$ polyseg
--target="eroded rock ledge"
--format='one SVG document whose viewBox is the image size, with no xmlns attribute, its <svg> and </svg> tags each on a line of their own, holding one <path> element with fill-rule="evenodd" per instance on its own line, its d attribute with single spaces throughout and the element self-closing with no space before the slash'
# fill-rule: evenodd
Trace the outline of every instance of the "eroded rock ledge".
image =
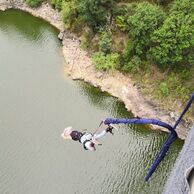
<svg viewBox="0 0 194 194">
<path fill-rule="evenodd" d="M 64 57 L 66 61 L 65 69 L 66 73 L 72 77 L 72 79 L 76 79 L 83 80 L 93 85 L 93 86 L 101 88 L 101 90 L 107 92 L 123 101 L 127 109 L 132 112 L 136 116 L 142 117 L 153 118 L 158 119 L 173 125 L 175 121 L 177 113 L 173 112 L 168 112 L 160 109 L 160 107 L 144 97 L 139 91 L 137 87 L 134 84 L 131 78 L 124 76 L 121 72 L 116 72 L 111 74 L 103 73 L 96 72 L 88 53 L 80 48 L 80 42 L 78 38 L 74 35 L 65 30 L 59 13 L 51 7 L 48 3 L 43 3 L 42 7 L 36 8 L 29 8 L 23 0 L 0 0 L 0 10 L 4 11 L 11 8 L 15 9 L 19 9 L 28 12 L 34 16 L 42 18 L 47 21 L 52 25 L 56 27 L 60 32 L 59 37 L 62 41 L 62 49 Z M 180 139 L 186 139 L 189 129 L 189 125 L 183 123 L 177 127 L 177 132 Z M 166 129 L 152 126 L 154 130 L 155 129 L 160 129 L 164 131 Z"/>
</svg>

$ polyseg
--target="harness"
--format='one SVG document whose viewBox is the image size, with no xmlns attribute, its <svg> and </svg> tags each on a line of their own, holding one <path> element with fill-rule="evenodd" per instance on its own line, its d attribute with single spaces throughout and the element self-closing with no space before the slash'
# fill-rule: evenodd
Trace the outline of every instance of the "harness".
<svg viewBox="0 0 194 194">
<path fill-rule="evenodd" d="M 79 141 L 81 143 L 82 143 L 85 150 L 88 150 L 86 146 L 86 143 L 91 141 L 93 135 L 90 133 L 84 132 Z"/>
<path fill-rule="evenodd" d="M 88 150 L 87 146 L 86 148 L 86 143 L 91 141 L 89 140 L 87 140 L 83 142 L 83 148 L 86 150 Z"/>
</svg>

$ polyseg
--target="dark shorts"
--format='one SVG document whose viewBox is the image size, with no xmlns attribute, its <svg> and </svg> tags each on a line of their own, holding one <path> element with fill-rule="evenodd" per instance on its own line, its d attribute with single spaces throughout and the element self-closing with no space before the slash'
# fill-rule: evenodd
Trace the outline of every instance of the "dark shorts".
<svg viewBox="0 0 194 194">
<path fill-rule="evenodd" d="M 83 135 L 83 133 L 76 131 L 72 131 L 70 135 L 73 140 L 76 141 L 80 141 L 80 140 Z"/>
</svg>

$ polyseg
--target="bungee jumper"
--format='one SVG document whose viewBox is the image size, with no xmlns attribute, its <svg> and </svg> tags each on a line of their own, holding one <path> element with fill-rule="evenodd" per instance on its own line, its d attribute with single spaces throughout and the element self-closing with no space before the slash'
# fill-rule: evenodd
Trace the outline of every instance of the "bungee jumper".
<svg viewBox="0 0 194 194">
<path fill-rule="evenodd" d="M 159 164 L 165 156 L 170 147 L 171 144 L 176 140 L 178 136 L 176 131 L 175 130 L 182 118 L 189 108 L 194 100 L 194 93 L 193 93 L 190 98 L 181 114 L 175 123 L 174 126 L 169 125 L 169 124 L 156 119 L 140 118 L 124 119 L 126 118 L 107 118 L 100 123 L 99 128 L 101 127 L 103 129 L 98 129 L 93 133 L 81 132 L 73 130 L 72 127 L 68 127 L 64 129 L 63 133 L 60 135 L 65 139 L 71 139 L 75 141 L 79 141 L 83 145 L 84 149 L 92 151 L 96 151 L 95 145 L 100 145 L 102 144 L 97 141 L 106 135 L 108 133 L 114 134 L 113 133 L 112 129 L 116 129 L 115 124 L 150 124 L 159 126 L 168 129 L 170 133 L 160 149 L 160 151 L 153 162 L 147 174 L 143 180 L 148 181 L 151 176 L 154 172 Z"/>
<path fill-rule="evenodd" d="M 79 141 L 83 146 L 84 149 L 87 150 L 94 151 L 96 150 L 95 145 L 103 145 L 97 141 L 104 137 L 107 133 L 111 133 L 113 135 L 112 129 L 113 131 L 114 126 L 111 125 L 111 124 L 107 126 L 103 124 L 103 120 L 100 124 L 98 129 L 93 133 L 84 132 L 80 132 L 76 130 L 73 130 L 72 127 L 68 127 L 64 129 L 63 133 L 61 135 L 62 138 L 67 139 L 71 139 L 75 141 Z M 101 128 L 103 126 L 103 127 L 100 131 L 100 126 Z"/>
</svg>

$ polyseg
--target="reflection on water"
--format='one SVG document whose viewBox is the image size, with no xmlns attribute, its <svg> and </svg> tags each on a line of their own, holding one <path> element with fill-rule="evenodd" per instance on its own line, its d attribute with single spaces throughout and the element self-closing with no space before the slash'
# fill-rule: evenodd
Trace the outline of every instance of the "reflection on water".
<svg viewBox="0 0 194 194">
<path fill-rule="evenodd" d="M 17 35 L 21 36 L 27 40 L 33 41 L 33 44 L 35 44 L 35 42 L 39 42 L 48 36 L 44 36 L 43 37 L 44 33 L 50 33 L 49 37 L 50 36 L 56 36 L 57 32 L 56 30 L 54 33 L 53 27 L 48 25 L 45 21 L 44 23 L 40 20 L 32 20 L 30 15 L 26 13 L 18 12 L 11 11 L 13 12 L 8 11 L 10 12 L 4 12 L 4 13 L 0 15 L 0 20 L 1 30 L 2 28 L 4 33 L 6 33 L 11 39 L 11 35 L 13 31 L 17 32 Z M 45 28 L 45 27 L 52 31 L 52 33 L 48 32 L 50 31 L 45 32 Z M 14 17 L 14 21 L 13 23 L 13 19 Z M 31 27 L 34 26 L 34 28 Z M 25 21 L 24 19 L 25 16 Z"/>
<path fill-rule="evenodd" d="M 83 82 L 79 82 L 79 89 L 82 95 L 86 96 L 88 99 L 89 103 L 93 106 L 97 107 L 101 110 L 106 110 L 109 114 L 110 115 L 112 115 L 113 118 L 132 118 L 133 116 L 133 114 L 126 109 L 124 103 L 116 98 L 111 96 L 106 92 L 102 92 L 99 88 L 95 88 Z M 148 131 L 149 127 L 145 125 L 138 126 L 133 124 L 129 126 L 131 127 L 130 128 L 144 129 L 145 130 L 139 130 L 143 132 Z"/>
<path fill-rule="evenodd" d="M 103 146 L 99 146 L 96 152 L 88 152 L 83 150 L 79 143 L 70 141 L 64 141 L 59 137 L 64 127 L 70 125 L 79 130 L 87 128 L 88 131 L 95 131 L 101 119 L 109 117 L 132 117 L 131 113 L 127 112 L 123 103 L 96 88 L 82 82 L 74 82 L 62 73 L 64 62 L 60 52 L 60 43 L 57 38 L 57 30 L 41 20 L 20 11 L 10 10 L 6 12 L 0 12 L 0 125 L 0 193 L 16 194 L 29 194 L 40 193 L 51 194 L 56 193 L 81 194 L 94 193 L 92 194 L 127 193 L 132 194 L 161 193 L 170 170 L 182 146 L 182 142 L 178 140 L 173 144 L 166 157 L 148 183 L 144 183 L 143 178 L 148 170 L 154 157 L 158 152 L 166 137 L 164 133 L 150 130 L 147 126 L 119 125 L 119 129 L 114 136 L 108 135 L 102 142 Z"/>
<path fill-rule="evenodd" d="M 127 117 L 131 118 L 132 116 L 132 114 L 125 109 L 124 103 L 118 100 L 117 101 L 115 97 L 111 97 L 108 93 L 104 92 L 102 92 L 99 88 L 95 88 L 83 82 L 79 82 L 79 86 L 81 94 L 86 96 L 91 105 L 92 105 L 101 109 L 101 110 L 105 110 L 109 111 L 109 113 L 116 117 Z"/>
</svg>

